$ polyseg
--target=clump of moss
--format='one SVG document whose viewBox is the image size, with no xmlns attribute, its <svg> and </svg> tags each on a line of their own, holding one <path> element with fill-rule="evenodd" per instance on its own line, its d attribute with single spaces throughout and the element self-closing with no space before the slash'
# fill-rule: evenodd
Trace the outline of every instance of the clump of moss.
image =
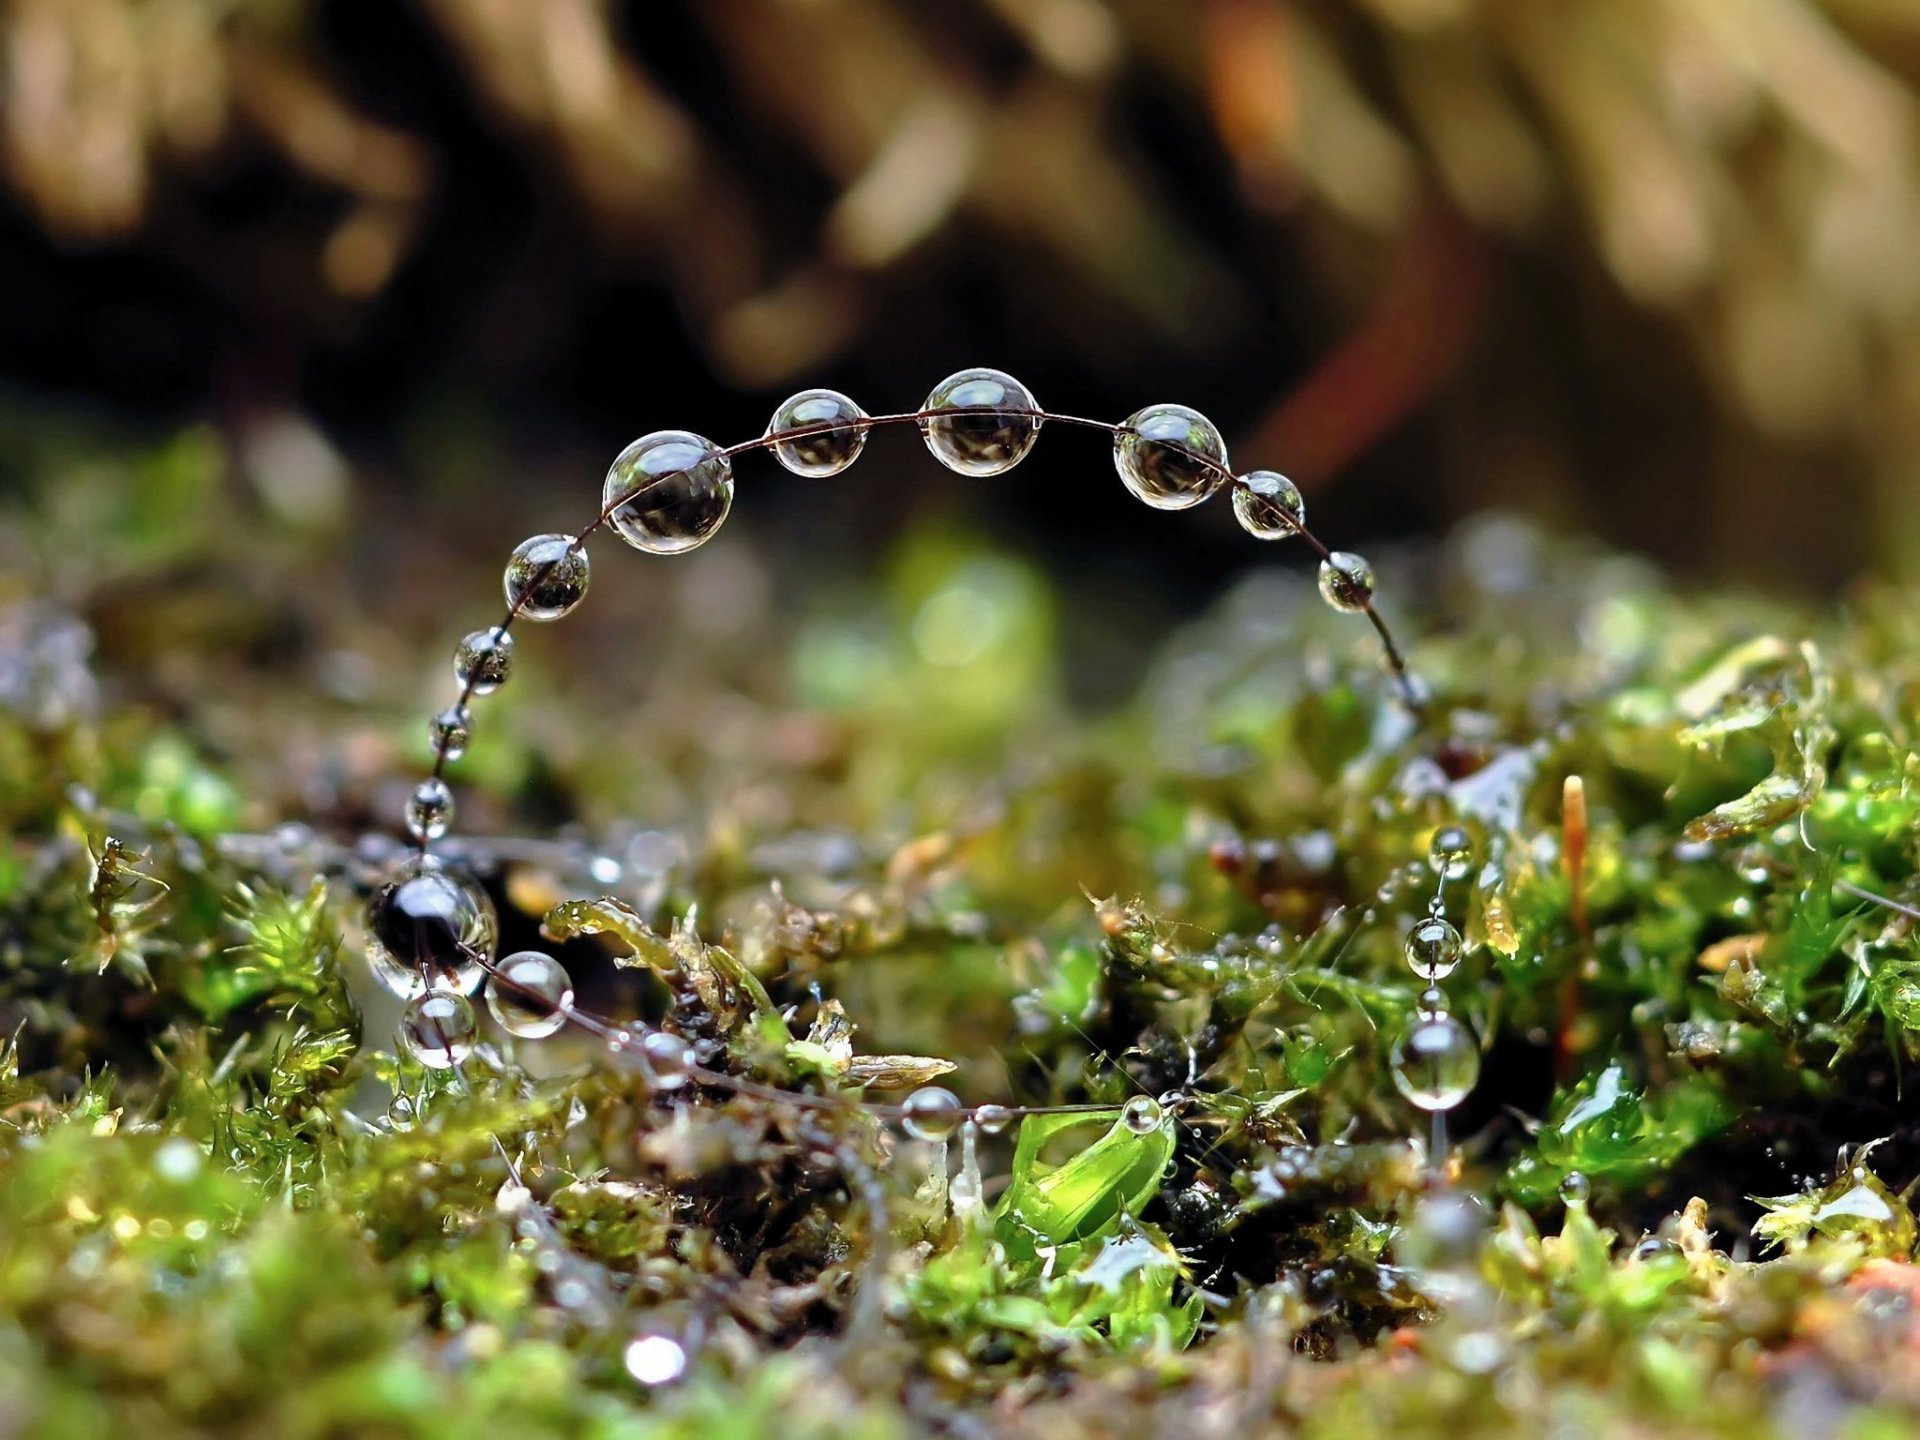
<svg viewBox="0 0 1920 1440">
<path fill-rule="evenodd" d="M 495 809 L 595 814 L 637 785 L 695 815 L 620 900 L 588 893 L 543 859 L 489 871 L 509 938 L 545 929 L 595 1007 L 617 1017 L 664 1014 L 746 1088 L 658 1089 L 590 1043 L 491 1041 L 459 1072 L 428 1071 L 396 1054 L 351 937 L 368 870 L 347 812 L 281 844 L 234 841 L 260 769 L 213 755 L 194 716 L 0 698 L 0 1025 L 0 1406 L 24 1432 L 390 1432 L 895 1434 L 972 1423 L 1047 1435 L 1157 1430 L 1212 1413 L 1318 1433 L 1630 1427 L 1649 1433 L 1755 1432 L 1774 1421 L 1868 1436 L 1910 1424 L 1914 1223 L 1903 1188 L 1920 1170 L 1904 1072 L 1920 1052 L 1920 756 L 1915 749 L 1920 613 L 1911 595 L 1863 591 L 1838 621 L 1670 594 L 1640 574 L 1505 531 L 1526 564 L 1469 568 L 1421 620 L 1417 659 L 1434 701 L 1418 723 L 1395 702 L 1364 642 L 1290 576 L 1259 576 L 1171 642 L 1132 706 L 1093 722 L 1064 709 L 1044 582 L 1016 560 L 948 545 L 909 545 L 889 591 L 801 622 L 794 693 L 757 702 L 794 742 L 707 760 L 673 740 L 743 702 L 684 670 L 643 780 L 610 747 L 574 776 L 543 769 L 506 725 L 482 777 Z M 1435 893 L 1428 843 L 1442 825 L 1466 826 L 1476 862 L 1442 897 L 1470 944 L 1446 989 L 1483 1044 L 1480 1084 L 1454 1120 L 1447 1183 L 1487 1201 L 1450 1247 L 1429 1244 L 1444 1187 L 1386 1060 L 1417 1001 L 1401 938 Z M 948 1147 L 901 1141 L 856 1102 L 953 1070 L 970 1100 L 1097 1106 Z M 1007 621 L 959 660 L 914 645 L 924 607 L 986 592 Z M 1178 1101 L 1142 1124 L 1123 1105 L 1170 1091 Z M 1488 552 L 1484 532 L 1441 552 L 1442 568 Z"/>
</svg>

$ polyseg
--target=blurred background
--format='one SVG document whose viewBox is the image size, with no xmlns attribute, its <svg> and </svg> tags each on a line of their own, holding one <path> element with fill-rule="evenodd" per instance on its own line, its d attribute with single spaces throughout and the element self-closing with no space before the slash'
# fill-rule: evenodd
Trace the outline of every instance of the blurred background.
<svg viewBox="0 0 1920 1440">
<path fill-rule="evenodd" d="M 730 441 L 757 433 L 786 392 L 820 383 L 876 411 L 912 408 L 943 374 L 976 363 L 1012 370 L 1050 407 L 1115 419 L 1152 400 L 1191 403 L 1222 426 L 1237 464 L 1293 474 L 1323 537 L 1391 556 L 1492 508 L 1650 556 L 1687 580 L 1831 597 L 1860 575 L 1920 575 L 1920 7 L 1903 0 L 721 0 L 0 0 L 0 492 L 23 524 L 0 542 L 11 589 L 68 596 L 113 643 L 225 626 L 234 654 L 273 658 L 338 610 L 384 623 L 402 654 L 486 620 L 497 563 L 525 532 L 579 525 L 613 453 L 638 433 L 671 425 Z M 688 567 L 681 617 L 881 571 L 914 536 L 963 534 L 1022 555 L 1059 586 L 1079 691 L 1124 693 L 1130 655 L 1249 565 L 1284 557 L 1241 536 L 1224 504 L 1163 516 L 1126 497 L 1097 438 L 1070 431 L 993 481 L 949 475 L 897 432 L 830 485 L 747 458 L 730 527 Z M 644 648 L 650 578 L 614 613 Z"/>
</svg>

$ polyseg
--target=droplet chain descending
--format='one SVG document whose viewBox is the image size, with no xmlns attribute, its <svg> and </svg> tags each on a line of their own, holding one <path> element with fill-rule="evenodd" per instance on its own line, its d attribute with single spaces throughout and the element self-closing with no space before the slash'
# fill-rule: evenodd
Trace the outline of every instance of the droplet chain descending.
<svg viewBox="0 0 1920 1440">
<path fill-rule="evenodd" d="M 577 533 L 535 535 L 514 549 L 504 573 L 505 614 L 495 626 L 466 635 L 455 653 L 458 698 L 429 722 L 434 766 L 409 799 L 404 819 L 417 851 L 374 896 L 369 913 L 369 962 L 378 980 L 406 1001 L 398 1036 L 404 1048 L 430 1068 L 451 1069 L 472 1052 L 479 1026 L 469 995 L 486 986 L 488 1008 L 507 1033 L 533 1040 L 572 1024 L 600 1037 L 614 1056 L 637 1066 L 657 1089 L 672 1089 L 695 1079 L 743 1093 L 821 1108 L 842 1108 L 843 1099 L 782 1091 L 699 1065 L 688 1042 L 663 1030 L 624 1027 L 578 1008 L 563 966 L 543 952 L 525 951 L 494 961 L 497 917 L 478 884 L 438 864 L 430 848 L 452 828 L 455 802 L 444 773 L 471 742 L 472 700 L 493 693 L 511 677 L 517 620 L 557 621 L 578 606 L 590 585 L 586 540 L 605 526 L 636 550 L 668 556 L 696 548 L 716 532 L 732 507 L 734 456 L 766 448 L 791 472 L 817 478 L 839 473 L 859 458 L 874 427 L 913 423 L 936 458 L 959 474 L 1002 474 L 1027 457 L 1046 421 L 1110 434 L 1116 470 L 1132 494 L 1159 510 L 1189 509 L 1230 485 L 1236 519 L 1256 539 L 1299 537 L 1319 556 L 1319 590 L 1333 609 L 1366 615 L 1378 635 L 1403 701 L 1418 714 L 1421 698 L 1390 631 L 1374 604 L 1374 572 L 1361 556 L 1327 547 L 1306 527 L 1304 500 L 1291 479 L 1268 469 L 1234 474 L 1221 433 L 1204 415 L 1179 404 L 1151 404 L 1118 424 L 1042 410 L 1026 387 L 1001 371 L 975 367 L 942 380 L 919 410 L 871 417 L 843 393 L 825 389 L 803 390 L 778 407 L 765 434 L 724 448 L 687 431 L 655 431 L 626 447 L 608 470 L 599 513 Z M 1434 987 L 1422 997 L 1421 1018 L 1393 1050 L 1393 1078 L 1413 1103 L 1436 1114 L 1459 1101 L 1477 1072 L 1477 1051 Z M 1112 1114 L 1113 1105 L 967 1108 L 947 1090 L 928 1085 L 898 1105 L 859 1103 L 919 1138 L 942 1141 L 963 1125 L 992 1135 L 1026 1114 Z M 1433 915 L 1408 938 L 1408 957 L 1432 986 L 1457 964 L 1460 940 L 1441 915 L 1437 897 Z M 1181 1097 L 1137 1097 L 1119 1110 L 1119 1123 L 1142 1135 L 1156 1128 Z"/>
</svg>

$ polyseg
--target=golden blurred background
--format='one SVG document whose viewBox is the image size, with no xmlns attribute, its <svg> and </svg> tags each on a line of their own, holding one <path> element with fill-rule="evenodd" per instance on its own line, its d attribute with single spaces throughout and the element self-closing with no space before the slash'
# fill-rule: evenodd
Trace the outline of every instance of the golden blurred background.
<svg viewBox="0 0 1920 1440">
<path fill-rule="evenodd" d="M 757 432 L 786 390 L 829 383 L 876 411 L 912 407 L 939 376 L 968 363 L 1011 369 L 1049 406 L 1118 419 L 1146 401 L 1181 400 L 1220 422 L 1239 461 L 1293 473 L 1334 544 L 1423 537 L 1494 506 L 1652 554 L 1691 577 L 1828 593 L 1865 571 L 1920 576 L 1920 5 L 1911 0 L 899 0 L 0 0 L 0 423 L 18 432 L 48 413 L 142 433 L 209 419 L 275 503 L 298 508 L 337 471 L 348 515 L 471 516 L 477 498 L 571 527 L 596 494 L 598 467 L 634 433 L 674 425 L 732 440 Z M 1005 481 L 963 483 L 901 450 L 896 482 L 853 473 L 841 498 L 769 473 L 767 519 L 817 544 L 820 505 L 853 541 L 889 536 L 917 506 L 943 505 L 1072 563 L 1152 566 L 1176 591 L 1258 558 L 1223 513 L 1182 530 L 1130 503 L 1084 441 L 1071 464 L 1038 457 Z M 469 520 L 475 541 L 502 553 L 515 536 Z"/>
</svg>

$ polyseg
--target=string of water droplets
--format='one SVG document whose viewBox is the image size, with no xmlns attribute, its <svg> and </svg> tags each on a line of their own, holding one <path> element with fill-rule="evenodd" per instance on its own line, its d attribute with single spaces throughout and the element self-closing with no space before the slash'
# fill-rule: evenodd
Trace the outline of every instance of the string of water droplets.
<svg viewBox="0 0 1920 1440">
<path fill-rule="evenodd" d="M 1028 388 L 1002 371 L 974 367 L 942 380 L 917 411 L 874 416 L 837 390 L 806 389 L 780 405 L 763 435 L 725 447 L 685 430 L 654 431 L 625 447 L 607 471 L 599 513 L 576 533 L 535 535 L 515 547 L 504 570 L 505 614 L 495 626 L 467 634 L 455 651 L 458 697 L 429 722 L 434 764 L 406 803 L 405 825 L 415 847 L 376 890 L 368 910 L 368 961 L 378 981 L 406 1002 L 397 1034 L 401 1047 L 429 1069 L 454 1069 L 474 1050 L 480 1027 L 470 996 L 482 990 L 495 1021 L 511 1036 L 538 1040 L 571 1025 L 599 1038 L 613 1057 L 638 1069 L 655 1089 L 674 1090 L 692 1081 L 808 1108 L 843 1109 L 851 1103 L 925 1141 L 998 1133 L 1023 1115 L 1113 1114 L 1134 1133 L 1149 1134 L 1186 1101 L 1183 1092 L 1136 1096 L 1124 1105 L 968 1106 L 943 1086 L 923 1086 L 897 1105 L 777 1089 L 705 1064 L 690 1042 L 666 1028 L 618 1023 L 578 1006 L 565 968 L 546 951 L 526 950 L 495 959 L 498 919 L 483 887 L 434 857 L 431 847 L 450 832 L 456 805 L 445 773 L 472 741 L 472 701 L 496 692 L 512 675 L 516 621 L 551 622 L 570 614 L 586 596 L 591 574 L 585 542 L 604 526 L 640 552 L 684 554 L 714 536 L 732 508 L 734 456 L 764 448 L 796 475 L 824 479 L 850 467 L 876 427 L 915 424 L 933 456 L 958 473 L 980 477 L 1005 473 L 1027 456 L 1046 421 L 1109 433 L 1116 470 L 1131 493 L 1157 510 L 1186 510 L 1228 486 L 1238 524 L 1258 540 L 1300 537 L 1319 558 L 1318 589 L 1333 609 L 1366 616 L 1378 636 L 1401 700 L 1418 714 L 1423 698 L 1374 599 L 1375 573 L 1363 556 L 1329 548 L 1308 528 L 1299 487 L 1275 470 L 1231 471 L 1219 428 L 1198 412 L 1178 404 L 1150 404 L 1119 424 L 1041 410 Z M 1419 1020 L 1393 1050 L 1394 1077 L 1410 1100 L 1438 1117 L 1472 1085 L 1472 1072 L 1461 1079 L 1460 1027 L 1429 988 Z M 1415 929 L 1422 948 L 1415 967 L 1434 984 L 1458 963 L 1459 938 L 1441 915 L 1437 897 L 1434 916 Z M 1468 1063 L 1477 1069 L 1477 1053 L 1466 1036 Z"/>
</svg>

